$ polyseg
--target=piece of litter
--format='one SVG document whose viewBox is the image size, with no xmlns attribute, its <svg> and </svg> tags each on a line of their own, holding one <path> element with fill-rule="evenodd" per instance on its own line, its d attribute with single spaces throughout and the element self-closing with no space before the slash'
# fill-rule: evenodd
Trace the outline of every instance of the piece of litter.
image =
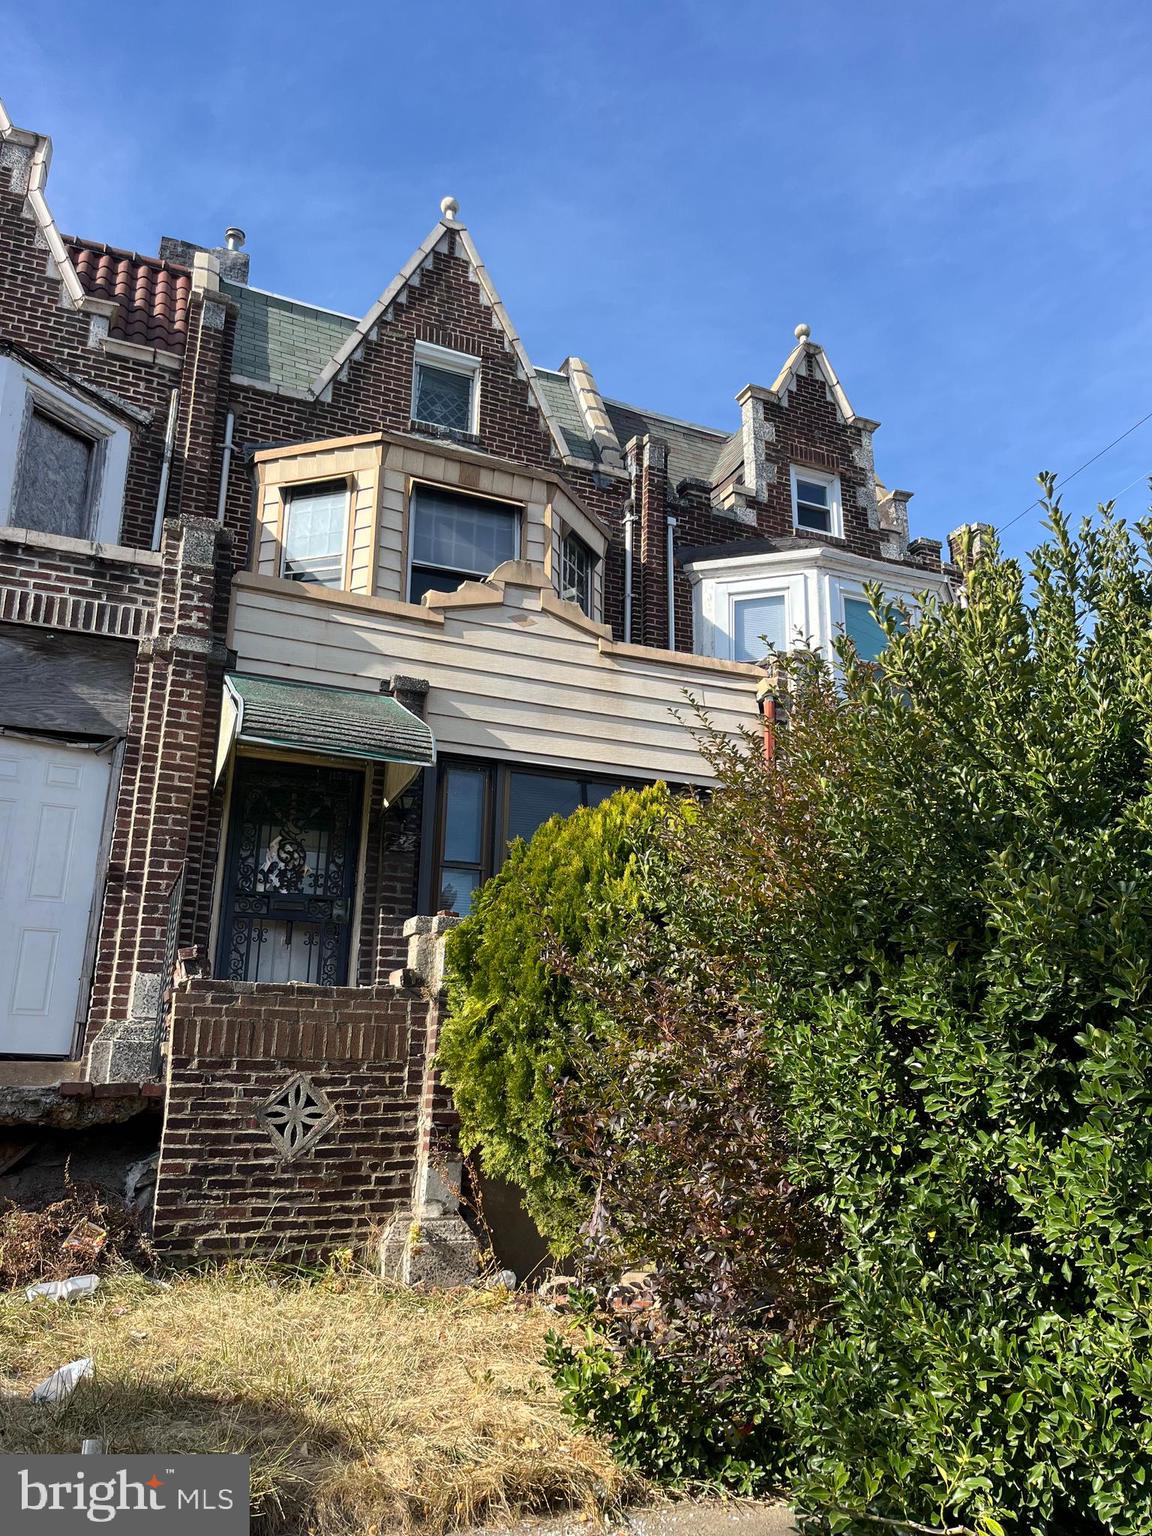
<svg viewBox="0 0 1152 1536">
<path fill-rule="evenodd" d="M 25 1292 L 26 1298 L 30 1301 L 40 1296 L 56 1301 L 92 1294 L 99 1286 L 99 1278 L 95 1275 L 82 1275 L 63 1280 L 42 1283 L 26 1288 Z"/>
<path fill-rule="evenodd" d="M 48 1378 L 33 1389 L 32 1402 L 42 1404 L 61 1402 L 71 1394 L 79 1382 L 93 1373 L 93 1360 L 87 1356 L 69 1363 L 57 1369 Z"/>
<path fill-rule="evenodd" d="M 82 1219 L 72 1229 L 62 1243 L 62 1249 L 90 1248 L 95 1254 L 100 1252 L 107 1241 L 108 1234 L 106 1230 L 86 1219 Z"/>
</svg>

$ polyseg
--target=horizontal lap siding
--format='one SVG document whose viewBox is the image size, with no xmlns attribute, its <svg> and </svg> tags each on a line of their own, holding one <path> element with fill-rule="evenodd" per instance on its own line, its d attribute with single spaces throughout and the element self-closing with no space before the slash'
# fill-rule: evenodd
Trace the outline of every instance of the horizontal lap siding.
<svg viewBox="0 0 1152 1536">
<path fill-rule="evenodd" d="M 604 657 L 594 637 L 532 607 L 517 607 L 447 611 L 443 627 L 384 614 L 321 610 L 311 601 L 242 589 L 237 592 L 232 639 L 242 670 L 338 686 L 366 686 L 400 672 L 424 676 L 432 684 L 425 713 L 441 751 L 516 758 L 560 766 L 592 766 L 625 774 L 707 781 L 711 776 L 693 735 L 695 697 L 721 730 L 732 732 L 757 723 L 753 679 L 681 665 L 671 666 L 644 659 Z"/>
</svg>

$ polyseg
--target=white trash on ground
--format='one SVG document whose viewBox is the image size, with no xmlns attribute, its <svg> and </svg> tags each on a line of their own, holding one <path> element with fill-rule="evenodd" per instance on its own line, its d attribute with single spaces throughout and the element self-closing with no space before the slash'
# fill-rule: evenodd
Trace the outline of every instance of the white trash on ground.
<svg viewBox="0 0 1152 1536">
<path fill-rule="evenodd" d="M 33 1389 L 32 1402 L 42 1404 L 61 1402 L 71 1394 L 79 1382 L 93 1373 L 93 1360 L 87 1356 L 69 1363 L 57 1369 L 48 1378 Z"/>
<path fill-rule="evenodd" d="M 26 1288 L 25 1292 L 26 1298 L 30 1301 L 40 1296 L 56 1301 L 65 1299 L 69 1300 L 94 1293 L 99 1285 L 99 1278 L 95 1275 L 82 1275 L 63 1280 L 44 1282 Z"/>
</svg>

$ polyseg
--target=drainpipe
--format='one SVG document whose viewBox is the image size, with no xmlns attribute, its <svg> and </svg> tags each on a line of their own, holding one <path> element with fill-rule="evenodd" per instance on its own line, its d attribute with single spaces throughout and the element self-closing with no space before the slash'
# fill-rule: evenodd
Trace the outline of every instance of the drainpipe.
<svg viewBox="0 0 1152 1536">
<path fill-rule="evenodd" d="M 631 643 L 632 635 L 633 585 L 633 530 L 636 519 L 634 498 L 630 497 L 625 504 L 623 520 L 624 538 L 624 643 Z"/>
<path fill-rule="evenodd" d="M 152 548 L 158 550 L 161 544 L 162 528 L 166 507 L 176 429 L 178 405 L 178 390 L 174 388 L 171 392 L 165 434 L 161 476 L 155 512 Z"/>
<path fill-rule="evenodd" d="M 232 453 L 235 419 L 234 412 L 230 410 L 227 414 L 223 453 L 216 514 L 218 521 L 223 522 L 228 478 Z M 229 230 L 229 234 L 235 233 Z"/>
<path fill-rule="evenodd" d="M 674 533 L 678 523 L 677 519 L 669 517 L 666 522 L 666 554 L 668 650 L 675 650 L 675 601 L 674 578 Z"/>
</svg>

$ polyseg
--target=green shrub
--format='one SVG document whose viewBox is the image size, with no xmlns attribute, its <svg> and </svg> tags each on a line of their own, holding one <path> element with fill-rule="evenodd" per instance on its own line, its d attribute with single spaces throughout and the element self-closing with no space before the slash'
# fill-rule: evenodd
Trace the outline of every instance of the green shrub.
<svg viewBox="0 0 1152 1536">
<path fill-rule="evenodd" d="M 587 963 L 599 946 L 612 944 L 620 926 L 639 916 L 646 885 L 637 877 L 656 830 L 674 815 L 676 802 L 664 785 L 621 791 L 596 806 L 548 821 L 528 843 L 516 842 L 501 871 L 478 892 L 471 914 L 452 933 L 448 947 L 448 1009 L 438 1059 L 460 1115 L 464 1150 L 479 1151 L 484 1171 L 520 1186 L 528 1212 L 558 1252 L 572 1246 L 591 1206 L 591 1190 L 557 1141 L 554 1129 L 555 1095 L 578 1060 L 601 1049 L 607 1019 L 569 977 L 571 965 Z"/>
<path fill-rule="evenodd" d="M 663 867 L 649 861 L 659 928 L 639 922 L 621 937 L 621 966 L 633 976 L 687 978 L 675 1009 L 593 965 L 584 979 L 624 1044 L 595 1063 L 594 1100 L 613 1102 L 613 1136 L 593 1149 L 584 1174 L 605 1192 L 595 1262 L 658 1254 L 666 1316 L 642 1338 L 605 1311 L 583 1375 L 562 1361 L 572 1402 L 611 1429 L 613 1392 L 637 1381 L 639 1343 L 664 1370 L 655 1421 L 683 1434 L 683 1395 L 711 1361 L 715 1390 L 774 1377 L 769 1407 L 788 1446 L 793 1496 L 801 1509 L 862 1533 L 882 1522 L 978 1532 L 1147 1533 L 1152 1527 L 1152 576 L 1147 525 L 1130 534 L 1106 513 L 1074 538 L 1054 505 L 1051 540 L 1033 555 L 1030 578 L 992 549 L 969 577 L 966 606 L 929 607 L 906 633 L 889 617 L 890 646 L 877 667 L 860 666 L 844 646 L 842 681 L 804 658 L 794 663 L 790 718 L 774 767 L 715 742 L 723 787 L 695 821 L 664 841 Z M 771 1171 L 798 1224 L 748 1222 L 734 1170 L 742 1157 Z M 799 1237 L 829 1288 L 797 1283 L 782 1259 Z M 714 1158 L 701 1156 L 709 1102 L 724 1133 Z M 665 1159 L 667 1199 L 652 1204 L 651 1147 Z M 724 1028 L 710 1056 L 701 1047 L 720 990 Z M 776 1124 L 784 1160 L 750 1150 Z M 832 1227 L 826 1250 L 806 1238 L 818 1212 Z M 748 1107 L 748 1137 L 725 1106 L 734 1098 Z M 756 1306 L 779 1312 L 756 1340 Z M 653 1051 L 667 1091 L 651 1095 Z"/>
</svg>

